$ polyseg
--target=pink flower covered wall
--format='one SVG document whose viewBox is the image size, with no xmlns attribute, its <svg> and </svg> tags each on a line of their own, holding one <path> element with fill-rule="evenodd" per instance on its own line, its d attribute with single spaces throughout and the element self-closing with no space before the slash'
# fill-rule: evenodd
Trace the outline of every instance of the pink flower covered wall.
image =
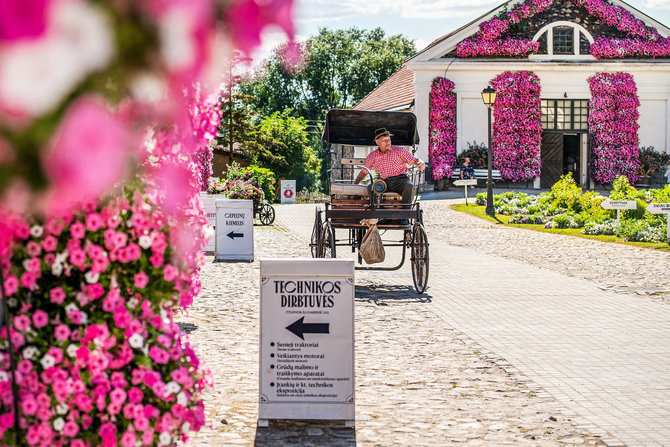
<svg viewBox="0 0 670 447">
<path fill-rule="evenodd" d="M 582 8 L 608 25 L 626 34 L 626 38 L 615 38 L 596 36 L 589 53 L 599 59 L 637 57 L 670 57 L 670 38 L 663 38 L 655 28 L 648 26 L 622 6 L 614 5 L 606 0 L 572 0 L 574 4 Z M 480 24 L 478 32 L 457 44 L 456 55 L 463 58 L 478 57 L 512 57 L 521 58 L 537 52 L 540 44 L 531 40 L 510 36 L 510 28 L 551 7 L 555 0 L 526 0 L 516 4 L 508 11 L 503 11 L 491 19 Z"/>
<path fill-rule="evenodd" d="M 446 78 L 438 77 L 433 80 L 430 96 L 429 123 L 429 154 L 432 171 L 433 179 L 437 180 L 450 177 L 456 164 L 456 96 L 453 91 L 454 83 Z"/>
<path fill-rule="evenodd" d="M 592 139 L 592 176 L 600 184 L 612 183 L 618 176 L 625 175 L 632 184 L 637 180 L 637 170 L 640 164 L 639 157 L 638 119 L 639 115 L 638 108 L 640 104 L 637 94 L 637 87 L 632 75 L 625 73 L 598 73 L 588 79 L 592 97 L 590 105 L 589 129 Z"/>
<path fill-rule="evenodd" d="M 540 100 L 540 94 L 541 88 L 539 78 L 534 73 L 526 71 L 512 72 L 507 71 L 495 77 L 491 82 L 492 87 L 498 92 L 493 108 L 494 119 L 492 141 L 492 148 L 494 168 L 499 169 L 502 179 L 513 181 L 531 181 L 540 175 L 540 154 L 542 130 Z"/>
</svg>

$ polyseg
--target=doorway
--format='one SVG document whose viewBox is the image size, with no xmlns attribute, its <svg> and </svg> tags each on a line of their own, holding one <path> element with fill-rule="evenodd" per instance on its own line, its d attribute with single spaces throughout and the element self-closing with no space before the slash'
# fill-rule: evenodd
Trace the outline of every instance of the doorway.
<svg viewBox="0 0 670 447">
<path fill-rule="evenodd" d="M 577 185 L 581 187 L 582 179 L 582 155 L 580 133 L 543 132 L 542 136 L 541 157 L 541 168 L 540 187 L 543 189 L 549 189 L 559 180 L 561 176 L 570 173 L 573 177 Z"/>
</svg>

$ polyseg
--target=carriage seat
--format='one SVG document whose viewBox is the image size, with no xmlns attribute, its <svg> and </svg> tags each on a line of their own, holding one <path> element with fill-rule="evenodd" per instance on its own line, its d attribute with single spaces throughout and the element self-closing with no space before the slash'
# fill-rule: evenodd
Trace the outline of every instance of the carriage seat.
<svg viewBox="0 0 670 447">
<path fill-rule="evenodd" d="M 355 184 L 345 183 L 332 183 L 330 189 L 330 194 L 340 196 L 355 196 L 368 197 L 368 186 L 366 185 Z M 384 199 L 398 200 L 402 199 L 401 195 L 393 192 L 388 192 L 383 194 Z"/>
</svg>

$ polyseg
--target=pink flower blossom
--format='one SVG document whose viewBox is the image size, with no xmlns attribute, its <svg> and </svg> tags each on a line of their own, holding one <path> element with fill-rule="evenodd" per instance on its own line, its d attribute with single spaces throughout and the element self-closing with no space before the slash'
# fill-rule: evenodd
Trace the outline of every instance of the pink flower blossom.
<svg viewBox="0 0 670 447">
<path fill-rule="evenodd" d="M 73 238 L 76 239 L 82 239 L 84 238 L 86 233 L 86 229 L 85 225 L 81 222 L 77 221 L 70 226 L 70 232 Z"/>
<path fill-rule="evenodd" d="M 50 155 L 46 158 L 44 168 L 51 182 L 49 210 L 59 212 L 68 210 L 78 203 L 96 198 L 117 182 L 123 178 L 130 141 L 130 135 L 125 124 L 112 115 L 107 108 L 96 100 L 88 98 L 79 100 L 71 106 L 63 120 L 52 144 Z"/>
<path fill-rule="evenodd" d="M 149 278 L 148 277 L 145 272 L 140 272 L 134 275 L 134 284 L 136 288 L 145 288 L 148 283 Z"/>
<path fill-rule="evenodd" d="M 178 272 L 178 270 L 173 265 L 169 264 L 167 264 L 164 268 L 164 275 L 165 281 L 173 281 L 177 278 Z"/>
<path fill-rule="evenodd" d="M 30 326 L 30 319 L 25 315 L 18 315 L 13 318 L 13 319 L 14 328 L 19 331 L 23 331 L 27 330 Z"/>
<path fill-rule="evenodd" d="M 62 288 L 63 287 L 57 286 L 59 287 L 52 288 L 49 293 L 51 303 L 59 304 L 63 303 L 66 297 L 66 294 Z"/>
<path fill-rule="evenodd" d="M 4 290 L 6 295 L 9 296 L 13 295 L 18 289 L 19 284 L 19 280 L 14 276 L 7 276 L 4 282 Z"/>
<path fill-rule="evenodd" d="M 165 364 L 169 362 L 169 357 L 168 353 L 164 350 L 156 346 L 152 346 L 149 351 L 149 354 L 153 360 L 157 363 L 161 364 Z"/>
<path fill-rule="evenodd" d="M 68 339 L 71 333 L 71 331 L 68 326 L 64 324 L 61 324 L 56 327 L 54 331 L 56 340 L 60 340 L 63 341 Z"/>
<path fill-rule="evenodd" d="M 45 32 L 47 25 L 47 20 L 48 8 L 51 2 L 44 0 L 23 0 L 19 1 L 3 0 L 0 3 L 0 40 L 10 41 L 29 38 L 35 38 L 41 36 Z"/>
<path fill-rule="evenodd" d="M 292 0 L 270 0 L 261 3 L 250 0 L 234 0 L 232 4 L 227 11 L 227 21 L 230 27 L 235 47 L 250 55 L 252 50 L 260 44 L 260 36 L 263 29 L 267 26 L 275 24 L 282 28 L 292 40 L 294 30 L 292 20 Z"/>
<path fill-rule="evenodd" d="M 32 319 L 34 324 L 37 328 L 41 328 L 47 325 L 48 323 L 48 314 L 40 309 L 37 309 L 33 314 Z"/>
<path fill-rule="evenodd" d="M 67 421 L 64 426 L 63 429 L 63 434 L 66 436 L 71 438 L 75 436 L 79 433 L 79 427 L 77 423 L 73 421 Z"/>
</svg>

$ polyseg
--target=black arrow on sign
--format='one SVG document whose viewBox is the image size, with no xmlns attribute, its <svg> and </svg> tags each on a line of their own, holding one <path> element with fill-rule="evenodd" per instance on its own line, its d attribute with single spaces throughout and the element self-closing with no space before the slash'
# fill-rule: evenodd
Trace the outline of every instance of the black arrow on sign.
<svg viewBox="0 0 670 447">
<path fill-rule="evenodd" d="M 303 334 L 307 333 L 320 334 L 329 334 L 329 323 L 304 323 L 304 317 L 301 317 L 300 319 L 294 322 L 290 325 L 285 328 L 297 336 L 304 340 Z"/>
<path fill-rule="evenodd" d="M 234 238 L 239 237 L 244 237 L 244 234 L 242 233 L 236 233 L 233 231 L 232 231 L 226 235 L 228 236 L 228 237 L 234 240 Z"/>
</svg>

